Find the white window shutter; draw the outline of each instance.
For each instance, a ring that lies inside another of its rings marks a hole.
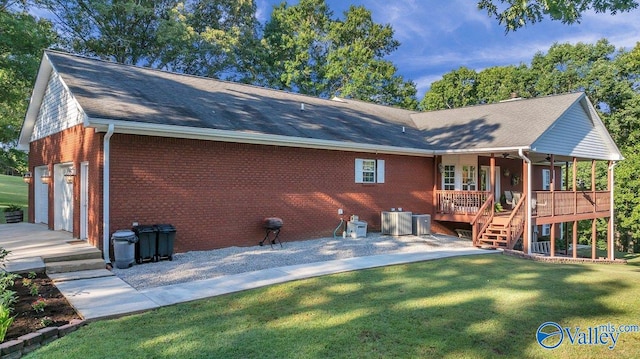
[[[355,161],[355,183],[363,183],[363,159],[360,159],[356,158]]]
[[[385,183],[385,161],[383,160],[377,160],[376,169],[377,172],[376,177],[376,182],[379,183]]]

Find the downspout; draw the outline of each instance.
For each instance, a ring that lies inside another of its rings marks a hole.
[[[110,258],[109,235],[110,230],[109,226],[110,220],[110,189],[109,185],[110,173],[110,139],[113,134],[115,129],[113,124],[109,124],[108,129],[104,137],[103,170],[103,253],[104,259],[107,265],[111,264]]]
[[[527,200],[527,211],[526,209],[527,217],[526,221],[527,225],[527,254],[531,256],[531,251],[532,227],[531,222],[532,224],[532,200],[531,195],[532,167],[532,163],[530,159],[524,155],[523,149],[521,148],[517,150],[519,157],[524,160],[527,164],[527,192],[526,196]]]
[[[610,223],[609,234],[611,237],[611,242],[610,247],[608,252],[609,256],[609,260],[614,260],[615,256],[614,251],[614,244],[615,240],[614,229],[614,199],[614,183],[615,185],[614,176],[614,167],[618,164],[614,160],[609,167],[609,171],[611,172],[610,195]]]

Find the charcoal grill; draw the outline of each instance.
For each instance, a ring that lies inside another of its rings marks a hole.
[[[263,246],[265,241],[269,241],[271,247],[278,242],[282,248],[282,243],[279,237],[280,232],[283,225],[283,221],[281,218],[273,217],[263,218],[262,225],[266,232],[263,240],[259,242],[259,246]],[[269,239],[272,233],[274,235],[273,239]]]

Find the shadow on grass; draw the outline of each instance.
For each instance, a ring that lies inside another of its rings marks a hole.
[[[602,318],[627,318],[632,314],[606,303],[613,292],[631,296],[637,295],[624,280],[602,273],[592,265],[563,265],[535,262],[498,255],[481,256],[447,259],[346,273],[283,284],[176,306],[114,321],[95,323],[41,351],[39,355],[76,351],[85,357],[88,349],[105,356],[121,354],[125,349],[130,356],[199,358],[204,357],[304,357],[315,358],[338,357],[490,357],[500,355],[527,357],[547,354],[535,343],[535,333],[539,325],[551,320],[565,326],[601,324]],[[623,266],[601,266],[614,270]],[[100,348],[102,337],[108,345]],[[620,300],[634,300],[623,296]]]

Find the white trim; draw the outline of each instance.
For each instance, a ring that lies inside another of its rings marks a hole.
[[[50,61],[45,52],[38,71],[38,72],[28,107],[18,141],[17,149],[28,153],[30,141],[38,114],[43,101],[46,90],[49,82],[49,78],[53,69]]]
[[[255,144],[290,147],[319,149],[386,154],[393,154],[426,157],[434,156],[434,151],[404,147],[387,146],[374,144],[364,144],[339,141],[266,134],[213,129],[159,124],[153,124],[128,121],[103,119],[89,118],[88,127],[94,127],[97,133],[106,131],[109,125],[117,126],[117,133],[178,138],[192,139],[211,140],[227,142]]]
[[[86,240],[88,237],[88,186],[89,182],[88,173],[89,172],[88,167],[89,166],[88,162],[82,162],[80,165],[80,171],[79,175],[80,185],[80,226],[79,239]]]
[[[610,197],[610,208],[609,231],[607,235],[612,237],[613,239],[614,235],[613,235],[615,228],[615,220],[614,186],[615,183],[614,178],[614,168],[618,163],[614,161],[609,167],[610,172],[611,170]],[[611,240],[611,245],[608,249],[609,260],[615,260],[614,245],[615,240]]]

